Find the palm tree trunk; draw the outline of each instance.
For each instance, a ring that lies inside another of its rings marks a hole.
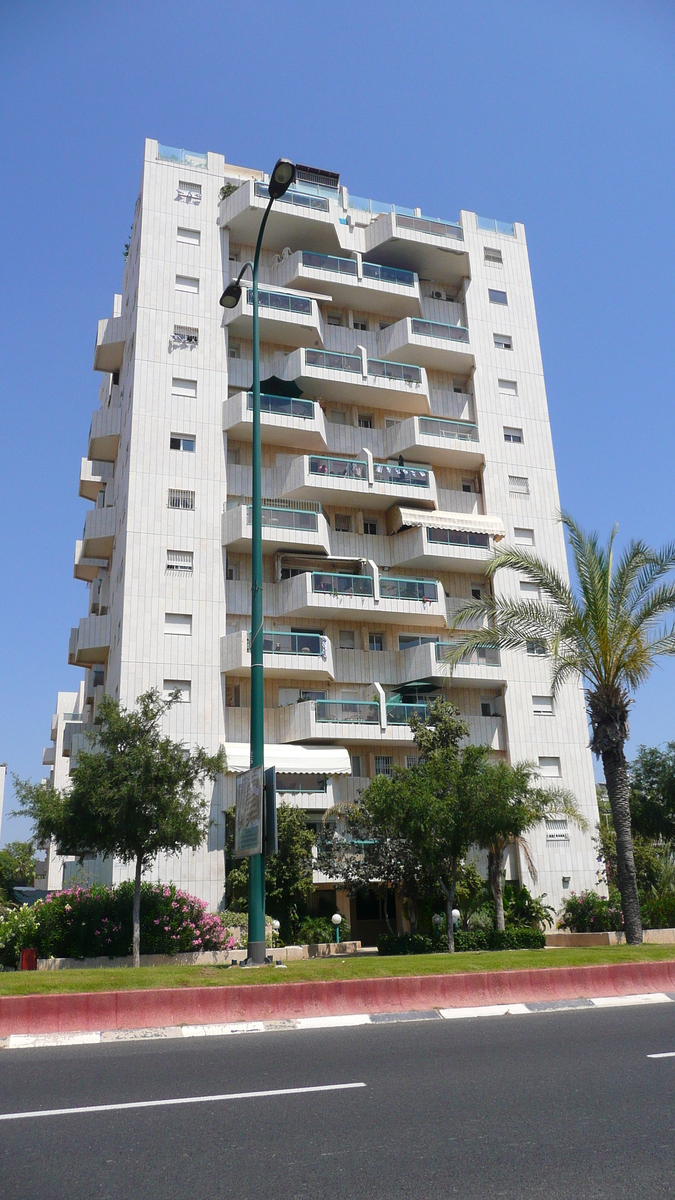
[[[495,904],[495,930],[503,933],[505,926],[503,900],[503,848],[497,844],[493,844],[488,853],[488,877]]]
[[[621,897],[625,936],[627,944],[640,944],[643,940],[643,935],[634,856],[629,800],[629,786],[628,769],[622,744],[602,752],[602,758],[608,797],[610,802],[617,841],[617,861],[618,883]]]
[[[141,887],[142,865],[142,857],[139,853],[136,860],[135,880],[133,910],[133,967],[140,967],[140,909]]]

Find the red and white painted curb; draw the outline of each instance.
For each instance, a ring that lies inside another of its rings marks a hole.
[[[675,1003],[675,994],[657,993],[641,994],[523,1003],[456,1008],[446,1008],[400,1012],[348,1014],[269,1021],[258,1021],[153,1027],[144,1029],[131,1029],[45,1034],[14,1034],[0,1040],[0,1049],[23,1049],[115,1043],[125,1041],[214,1037],[251,1033],[279,1032],[290,1030],[315,1030],[443,1019],[448,1020],[487,1017],[528,1015],[548,1012],[589,1010],[606,1008]]]

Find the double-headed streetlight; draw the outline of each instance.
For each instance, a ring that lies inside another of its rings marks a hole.
[[[252,464],[252,614],[250,643],[251,665],[250,767],[264,767],[263,620],[263,584],[260,394],[258,283],[259,258],[266,224],[274,201],[280,199],[295,180],[296,168],[291,161],[281,158],[276,163],[268,184],[269,202],[263,216],[258,234],[253,262],[245,262],[235,282],[231,281],[221,296],[220,303],[226,310],[236,307],[242,295],[241,279],[247,268],[251,268],[253,297],[253,439]],[[262,853],[249,857],[249,872],[248,961],[261,964],[265,959],[265,861]]]

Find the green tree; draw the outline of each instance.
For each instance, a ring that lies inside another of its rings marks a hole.
[[[140,965],[140,903],[142,874],[159,852],[174,853],[185,847],[196,848],[203,842],[209,827],[208,804],[201,790],[206,779],[215,779],[224,767],[223,752],[211,757],[201,747],[191,751],[161,734],[161,720],[180,696],[177,692],[165,700],[154,689],[139,697],[135,711],[125,709],[109,696],[104,696],[99,706],[97,727],[90,735],[90,749],[79,753],[71,775],[71,791],[63,792],[14,779],[20,802],[18,813],[31,817],[38,841],[54,838],[60,854],[82,857],[89,852],[115,857],[126,863],[135,861],[135,882],[133,912],[133,965]]]
[[[33,842],[24,842],[16,841],[7,844],[0,852],[0,899],[4,893],[6,899],[11,900],[13,887],[28,886],[34,884],[36,862]]]
[[[630,766],[630,804],[633,832],[648,838],[675,843],[675,742],[669,742],[665,750],[640,746],[636,758]]]
[[[527,601],[492,596],[468,604],[452,621],[457,628],[471,618],[486,621],[485,627],[467,631],[458,638],[456,660],[473,648],[525,649],[528,643],[536,642],[551,658],[553,695],[567,680],[582,678],[592,732],[591,748],[602,761],[617,837],[617,867],[628,944],[642,942],[642,931],[632,838],[629,797],[629,773],[624,747],[629,734],[628,715],[634,691],[648,678],[658,656],[675,654],[675,627],[664,627],[663,621],[675,608],[675,584],[663,581],[675,566],[675,544],[656,552],[641,542],[630,542],[617,562],[614,555],[615,528],[606,546],[601,546],[596,534],[586,534],[568,513],[561,517],[568,534],[578,586],[576,592],[558,572],[534,554],[513,547],[498,551],[486,569],[489,576],[507,568],[538,587],[541,599]]]
[[[301,810],[282,803],[277,806],[278,854],[265,859],[265,894],[267,915],[280,921],[280,935],[285,942],[291,942],[296,935],[300,920],[300,910],[304,907],[313,888],[313,858],[314,833],[307,825]],[[226,883],[227,903],[239,911],[248,911],[248,858],[233,860],[234,838],[234,809],[227,821],[227,847],[229,867]]]

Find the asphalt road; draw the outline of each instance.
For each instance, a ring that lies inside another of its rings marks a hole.
[[[648,1054],[675,1051],[675,1014],[671,1006],[564,1012],[451,1021],[433,1020],[336,1029],[0,1052],[0,1113],[359,1083],[365,1087],[59,1115],[0,1122],[0,1197],[4,1200],[212,1200],[248,1198],[354,1200],[460,1197],[464,1200],[531,1200],[658,1200],[675,1196],[675,1058],[649,1059]]]

